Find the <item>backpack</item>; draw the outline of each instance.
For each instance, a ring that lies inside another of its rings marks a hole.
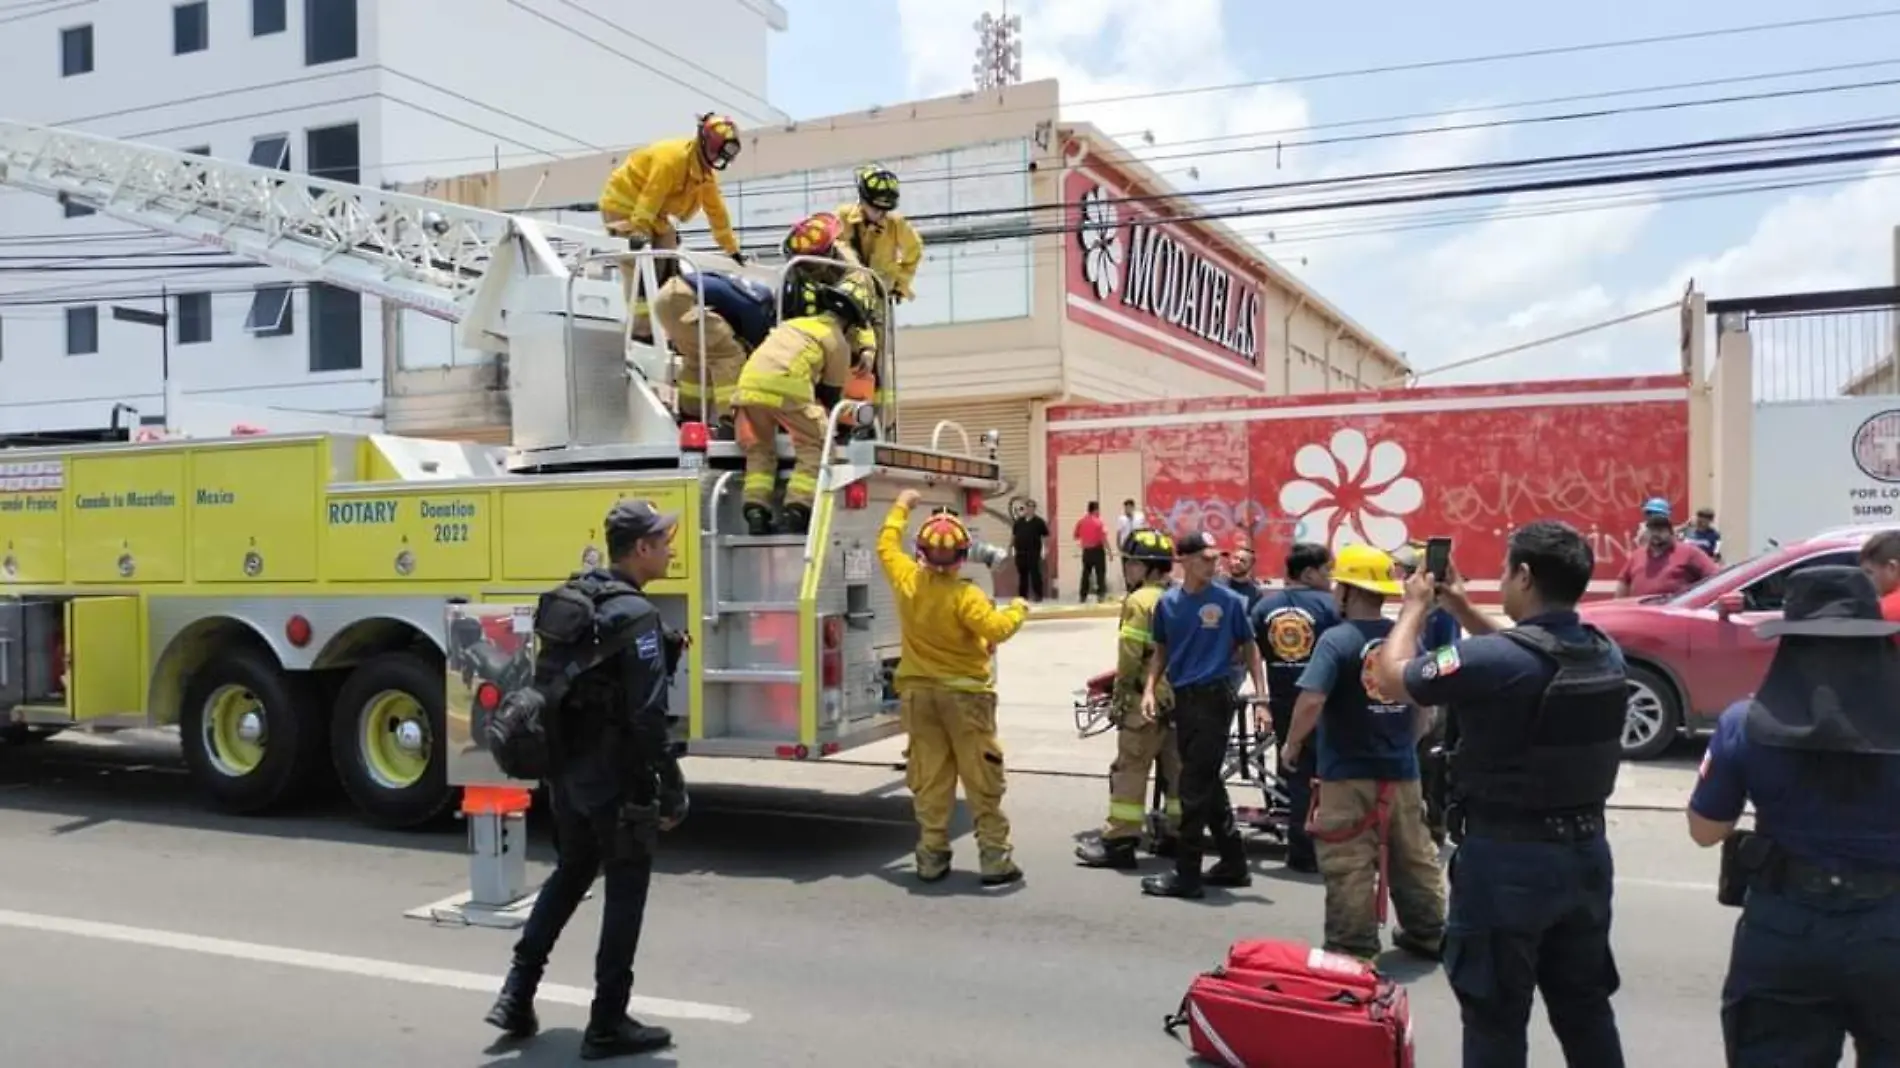
[[[631,646],[639,628],[627,627],[603,642],[599,633],[598,605],[615,596],[640,593],[634,587],[612,580],[590,590],[574,580],[540,595],[533,620],[537,644],[533,682],[507,694],[483,728],[486,749],[505,776],[520,781],[541,781],[554,770],[546,720],[560,710],[575,679]]]

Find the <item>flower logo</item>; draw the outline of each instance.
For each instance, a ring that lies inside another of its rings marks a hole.
[[[1361,542],[1389,552],[1405,544],[1409,533],[1403,517],[1422,506],[1422,487],[1417,480],[1403,475],[1407,455],[1401,445],[1386,440],[1370,447],[1363,432],[1348,427],[1334,433],[1328,445],[1308,444],[1299,449],[1293,461],[1297,477],[1281,486],[1279,501],[1284,512],[1300,521],[1300,540],[1325,542],[1335,549]]]
[[[1122,257],[1118,234],[1119,211],[1099,184],[1080,197],[1080,220],[1076,233],[1083,255],[1082,269],[1085,278],[1093,287],[1098,299],[1106,299],[1119,285],[1118,270]]]

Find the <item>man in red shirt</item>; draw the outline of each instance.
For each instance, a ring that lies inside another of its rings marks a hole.
[[[1900,622],[1900,531],[1888,530],[1871,535],[1860,550],[1859,564],[1872,580],[1881,597],[1882,618],[1890,622]]]
[[[1078,520],[1074,529],[1074,537],[1081,550],[1081,582],[1078,602],[1087,603],[1092,587],[1101,599],[1106,599],[1106,565],[1107,561],[1106,532],[1097,501],[1089,501],[1085,515]]]
[[[1699,547],[1678,538],[1668,514],[1650,514],[1645,519],[1646,546],[1631,556],[1619,578],[1617,597],[1639,597],[1679,593],[1715,573],[1718,569],[1713,560]]]

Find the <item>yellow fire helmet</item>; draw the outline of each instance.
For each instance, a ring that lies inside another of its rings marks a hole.
[[[1396,596],[1403,593],[1395,563],[1389,554],[1370,545],[1352,544],[1343,547],[1336,553],[1333,569],[1333,578],[1335,582],[1387,596]]]
[[[918,554],[928,566],[939,568],[954,568],[961,565],[968,555],[972,540],[968,529],[959,517],[949,512],[939,512],[926,519],[920,528],[916,540]]]

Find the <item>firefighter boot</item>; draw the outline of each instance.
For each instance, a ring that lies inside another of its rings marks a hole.
[[[1141,883],[1142,893],[1152,896],[1197,899],[1205,896],[1201,849],[1197,843],[1192,846],[1184,842],[1178,850],[1174,870],[1145,877]]]
[[[1075,851],[1076,856],[1083,866],[1091,868],[1103,868],[1121,870],[1132,870],[1138,867],[1139,861],[1136,852],[1136,839],[1132,837],[1091,839],[1078,846]]]
[[[1011,849],[983,849],[980,854],[981,883],[985,886],[1002,886],[1020,881],[1023,877],[1023,871],[1014,863]]]
[[[672,1044],[672,1033],[666,1028],[642,1024],[630,1017],[623,1016],[619,1020],[603,1024],[590,1023],[584,1032],[580,1054],[581,1060],[597,1060],[645,1054],[665,1049]]]
[[[504,1032],[509,1038],[526,1039],[538,1033],[538,1018],[532,1005],[541,975],[541,969],[532,967],[516,959],[511,968],[496,1001],[484,1018],[485,1022]]]
[[[783,533],[800,535],[808,533],[811,517],[811,508],[807,505],[794,503],[785,505],[780,523]]]
[[[915,868],[917,877],[920,881],[928,883],[940,881],[949,873],[952,855],[948,850],[934,850],[919,848],[915,855]]]
[[[1221,841],[1219,860],[1205,872],[1203,881],[1208,885],[1226,888],[1242,888],[1251,886],[1252,880],[1242,840],[1237,835]]]
[[[746,504],[743,509],[743,516],[750,536],[761,537],[772,533],[773,518],[770,508],[759,504]]]

